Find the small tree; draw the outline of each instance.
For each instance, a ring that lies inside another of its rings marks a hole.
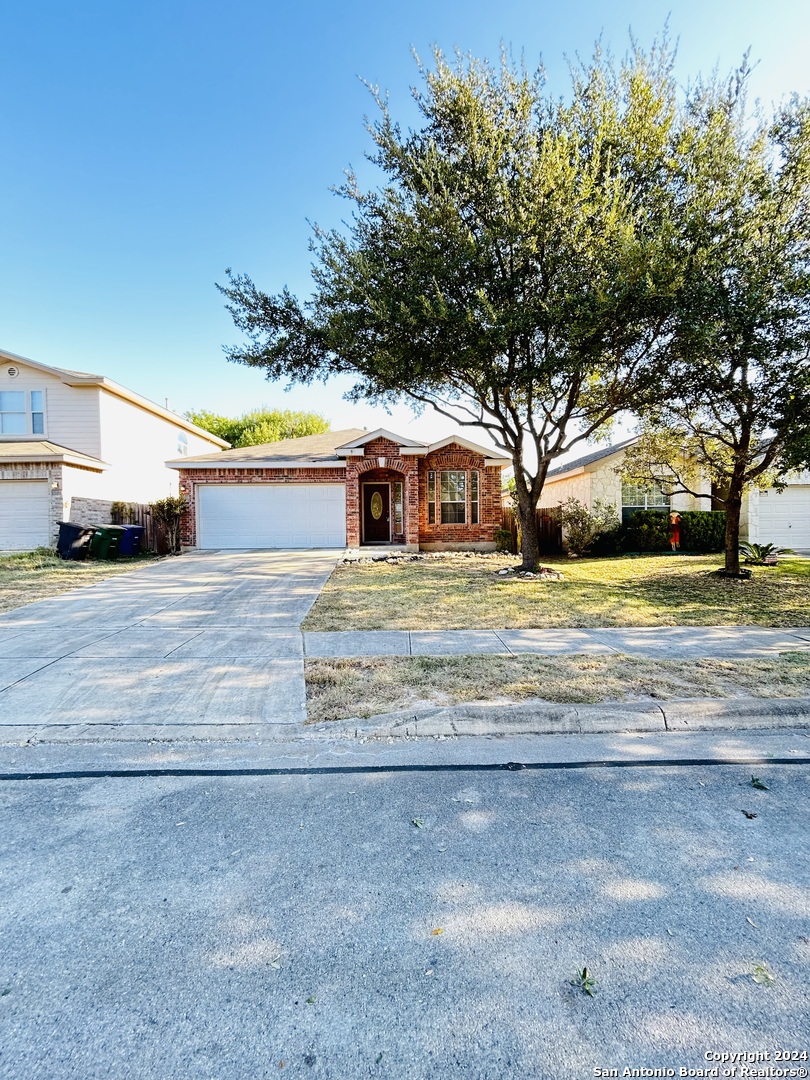
[[[620,523],[616,510],[613,506],[600,500],[595,500],[592,511],[574,497],[561,503],[559,512],[560,522],[565,532],[569,551],[574,555],[584,555],[599,536],[612,533],[618,530]]]
[[[187,508],[186,500],[180,496],[167,496],[166,498],[150,503],[149,505],[153,521],[165,530],[170,550],[169,554],[180,554],[180,525],[182,517]]]

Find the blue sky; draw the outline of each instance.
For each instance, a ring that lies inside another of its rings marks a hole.
[[[0,12],[4,60],[0,91],[0,347],[45,363],[100,373],[178,411],[199,407],[232,414],[263,405],[320,410],[338,427],[382,425],[417,438],[447,433],[448,420],[426,415],[414,423],[406,406],[393,415],[342,401],[343,384],[290,391],[224,359],[221,346],[239,339],[213,283],[224,280],[225,267],[247,273],[268,292],[287,284],[302,296],[309,291],[309,222],[337,225],[348,208],[329,191],[349,165],[362,171],[369,142],[362,120],[374,107],[361,78],[389,90],[394,115],[406,123],[416,119],[408,89],[418,79],[411,48],[428,58],[433,45],[495,58],[503,41],[533,66],[542,58],[553,90],[566,91],[566,55],[589,54],[598,35],[619,54],[627,47],[629,29],[647,46],[669,18],[671,35],[679,41],[677,72],[683,82],[716,66],[727,72],[751,48],[754,93],[767,104],[793,92],[810,93],[810,6],[789,0],[704,0],[554,4],[524,0],[414,0],[388,5],[359,0],[284,4],[247,0],[92,0],[5,0]]]

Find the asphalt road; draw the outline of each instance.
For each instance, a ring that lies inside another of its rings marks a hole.
[[[0,858],[0,1077],[16,1080],[253,1080],[270,1076],[436,1078],[586,1078],[608,1069],[706,1069],[718,1064],[705,1054],[770,1054],[764,1064],[781,1068],[778,1051],[810,1051],[810,771],[803,734],[768,741],[767,746],[789,747],[795,763],[496,769],[472,741],[463,753],[367,749],[363,758],[321,752],[317,763],[277,762],[279,773],[228,775],[227,756],[188,761],[156,746],[135,762],[107,748],[92,764],[54,749],[4,751],[0,772],[44,771],[38,779],[0,779],[3,848]],[[596,981],[592,998],[571,982],[585,965]],[[104,775],[146,763],[155,775]],[[774,978],[771,986],[754,981],[757,964]],[[213,760],[227,775],[199,775]],[[167,767],[193,770],[189,775],[159,775]],[[751,787],[754,772],[769,790]]]

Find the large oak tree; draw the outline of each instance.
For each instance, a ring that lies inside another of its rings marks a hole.
[[[273,296],[260,290],[247,275],[232,275],[221,289],[245,342],[228,350],[229,359],[267,370],[267,378],[304,381],[350,372],[356,380],[350,397],[385,402],[407,397],[417,409],[432,406],[458,424],[484,428],[513,461],[524,565],[534,565],[539,557],[535,512],[550,464],[578,443],[605,434],[613,418],[646,392],[660,341],[667,334],[674,275],[670,222],[672,159],[678,113],[669,50],[656,47],[647,54],[636,49],[619,65],[598,51],[591,62],[571,68],[571,92],[564,101],[547,92],[541,72],[531,74],[504,56],[498,66],[459,56],[452,63],[437,52],[431,69],[420,65],[422,88],[414,93],[422,118],[418,130],[403,131],[392,117],[387,99],[374,92],[378,115],[368,126],[382,180],[377,188],[364,191],[351,173],[340,191],[353,209],[344,228],[314,233],[313,294],[302,301],[285,289]]]
[[[725,571],[738,575],[741,507],[746,489],[780,483],[791,469],[810,465],[810,101],[795,98],[779,107],[770,119],[749,115],[745,97],[747,70],[744,66],[730,81],[698,84],[689,96],[678,163],[675,216],[682,271],[660,383],[645,414],[643,436],[624,461],[626,476],[656,482],[668,493],[687,492],[706,500],[711,496],[726,509]]]

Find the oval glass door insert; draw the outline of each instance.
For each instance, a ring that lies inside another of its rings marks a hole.
[[[379,492],[373,492],[370,505],[371,514],[374,520],[378,520],[381,518],[383,511],[383,501]]]

